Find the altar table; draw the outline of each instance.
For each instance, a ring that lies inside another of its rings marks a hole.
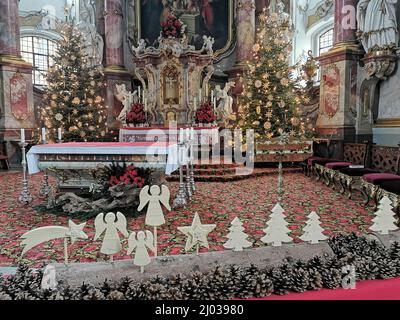
[[[163,142],[169,141],[170,142],[177,142],[179,137],[179,132],[180,128],[171,129],[171,130],[167,127],[125,127],[120,129],[119,134],[119,142],[154,142],[156,141]],[[194,142],[194,146],[209,145],[213,145],[219,143],[219,128],[215,126],[210,127],[194,127],[195,133]]]
[[[175,142],[137,142],[135,143],[69,143],[37,145],[32,147],[27,154],[28,172],[34,174],[45,170],[55,175],[59,183],[59,187],[79,188],[88,187],[95,182],[91,172],[100,166],[109,165],[113,162],[125,162],[141,168],[151,168],[169,175],[178,169],[178,144]],[[180,159],[183,164],[187,164],[187,146],[181,149],[181,155]]]

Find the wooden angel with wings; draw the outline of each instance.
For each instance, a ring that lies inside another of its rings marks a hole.
[[[140,200],[140,204],[138,210],[139,212],[149,203],[146,216],[145,224],[154,227],[158,227],[164,224],[165,220],[161,205],[162,204],[171,212],[171,208],[169,203],[170,199],[170,192],[167,186],[163,185],[162,184],[161,188],[157,185],[153,185],[152,187],[146,186],[142,189],[139,196]]]
[[[97,240],[103,233],[105,230],[105,233],[100,251],[102,253],[111,256],[111,260],[113,260],[113,255],[121,251],[122,247],[120,237],[118,231],[122,233],[126,237],[130,236],[127,230],[127,221],[124,215],[120,211],[116,214],[110,212],[104,217],[104,213],[100,213],[96,218],[94,222],[96,232],[95,235],[94,240]]]
[[[140,266],[142,274],[144,271],[144,266],[148,265],[151,261],[148,251],[148,248],[155,253],[154,238],[152,233],[148,230],[144,231],[146,232],[141,231],[136,234],[136,232],[132,232],[128,240],[128,255],[132,254],[135,250],[134,265]]]

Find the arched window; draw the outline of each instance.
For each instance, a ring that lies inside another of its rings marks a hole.
[[[330,29],[321,35],[319,37],[319,55],[320,55],[328,51],[333,45],[333,36],[334,28]]]
[[[46,85],[46,81],[45,77],[49,68],[53,63],[51,56],[54,55],[57,45],[55,41],[46,38],[35,36],[21,36],[21,52],[22,58],[33,65],[33,85],[41,87]]]

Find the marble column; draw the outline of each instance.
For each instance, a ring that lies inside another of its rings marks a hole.
[[[123,41],[123,16],[122,5],[121,0],[105,0],[105,10],[104,14],[105,20],[105,33],[106,55],[106,64],[107,68],[124,69]]]
[[[104,0],[104,26],[105,48],[105,74],[107,86],[106,93],[106,101],[108,108],[108,125],[111,130],[118,128],[121,124],[116,119],[123,107],[120,101],[116,100],[116,84],[125,84],[127,89],[131,91],[131,77],[125,67],[124,58],[124,42],[123,33],[124,35],[123,11],[122,0]]]
[[[356,138],[355,126],[356,122],[357,98],[357,81],[359,70],[359,62],[363,56],[356,39],[356,12],[357,0],[335,0],[335,18],[334,45],[330,50],[319,57],[321,69],[320,100],[320,110],[317,122],[317,132],[320,137],[341,141],[354,141]]]
[[[18,145],[20,128],[26,128],[26,139],[30,138],[32,129],[36,127],[34,114],[33,101],[32,66],[21,59],[20,48],[20,36],[18,0],[2,0],[0,3],[0,92],[3,92],[0,96],[0,141],[5,141],[6,152],[10,160],[11,166],[16,166],[20,165],[20,153]]]
[[[0,55],[5,56],[9,56],[20,57],[20,40],[19,21],[18,4],[18,0],[2,0],[0,3],[0,26],[1,24],[0,33]]]
[[[357,39],[356,34],[357,29],[356,24],[356,12],[357,4],[358,0],[335,0],[335,11],[334,40],[334,44],[337,45],[345,43],[355,43]]]
[[[254,45],[255,33],[255,8],[256,10],[255,0],[238,0],[237,5],[237,45],[236,61],[238,65],[243,64],[244,62],[252,57],[252,46]]]

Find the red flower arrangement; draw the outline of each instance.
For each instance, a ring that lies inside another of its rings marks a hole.
[[[133,103],[131,107],[131,111],[127,114],[127,118],[126,118],[128,125],[129,123],[136,124],[141,124],[146,122],[146,113],[144,112],[144,108],[143,104],[139,103]]]
[[[163,37],[166,38],[171,37],[176,38],[180,38],[182,37],[183,25],[184,25],[182,21],[173,16],[169,16],[167,20],[161,23],[161,32]]]
[[[110,186],[114,186],[122,184],[129,185],[134,185],[139,188],[142,188],[145,183],[145,179],[143,177],[139,176],[137,171],[135,167],[133,165],[129,165],[126,170],[124,174],[118,177],[116,176],[111,176],[109,180],[109,184]]]
[[[196,113],[196,117],[195,119],[197,123],[213,123],[217,118],[217,117],[214,112],[212,104],[209,102],[202,104],[199,109]]]

